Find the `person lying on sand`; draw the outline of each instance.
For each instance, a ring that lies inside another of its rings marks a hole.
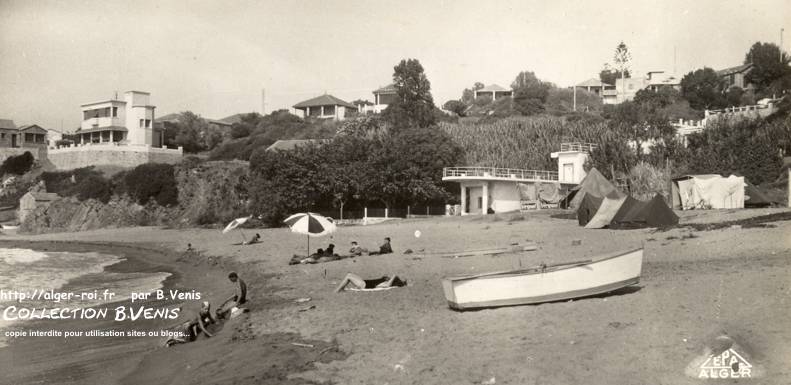
[[[389,254],[393,253],[393,251],[391,245],[391,240],[388,236],[384,238],[384,243],[379,247],[379,251],[377,252],[375,251],[370,253],[370,255],[374,255]]]
[[[195,340],[202,331],[207,338],[213,337],[213,334],[209,332],[206,328],[207,325],[216,323],[217,321],[211,312],[211,306],[208,301],[204,301],[201,308],[198,313],[198,315],[186,321],[177,327],[176,331],[180,332],[182,336],[171,338],[166,341],[166,346],[171,346],[175,344],[191,342]]]
[[[407,282],[394,275],[392,277],[384,276],[380,278],[367,280],[362,279],[360,276],[352,273],[348,273],[335,290],[336,293],[343,291],[349,284],[351,284],[358,289],[369,289],[380,288],[399,287],[406,286]]]

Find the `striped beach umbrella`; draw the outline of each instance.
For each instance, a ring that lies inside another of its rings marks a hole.
[[[290,227],[292,232],[307,235],[307,239],[308,255],[310,255],[310,250],[309,241],[310,237],[320,237],[332,233],[336,230],[336,226],[332,218],[326,217],[313,213],[299,213],[291,216],[284,220],[284,223]]]
[[[253,217],[251,216],[247,216],[249,217],[245,217],[237,218],[232,221],[223,229],[222,233],[225,234],[235,229],[246,222]],[[243,240],[246,241],[244,234],[240,229],[240,232],[242,235]]]

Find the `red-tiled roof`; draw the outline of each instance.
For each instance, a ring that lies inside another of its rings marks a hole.
[[[0,129],[16,129],[16,125],[14,124],[13,120],[7,119],[0,119]]]
[[[299,140],[278,140],[267,148],[266,151],[274,151],[276,150],[287,151],[303,145],[312,144],[324,144],[330,140],[324,139],[301,139]]]
[[[488,85],[483,88],[476,91],[478,92],[501,92],[512,91],[511,89],[507,89],[496,84],[492,84]]]
[[[328,94],[326,94],[298,103],[292,107],[299,109],[303,109],[309,107],[313,107],[333,105],[337,105],[356,109],[356,106],[349,103],[338,98]]]
[[[373,91],[374,94],[392,94],[397,93],[397,91],[395,87],[395,83],[385,86]]]
[[[726,76],[731,74],[743,72],[751,68],[753,65],[752,63],[748,63],[742,65],[731,67],[717,71],[717,74],[721,76]]]

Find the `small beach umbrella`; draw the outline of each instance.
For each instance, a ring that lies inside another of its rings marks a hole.
[[[332,218],[326,217],[313,213],[299,213],[291,216],[284,220],[284,223],[290,227],[292,232],[307,235],[307,245],[308,255],[310,255],[310,250],[309,241],[310,237],[320,237],[332,233],[336,230],[336,226]]]
[[[222,233],[225,234],[227,233],[248,221],[248,220],[252,218],[252,216],[247,216],[249,217],[245,217],[237,218],[232,221],[223,229]],[[244,241],[246,241],[243,232],[239,231],[242,235]]]

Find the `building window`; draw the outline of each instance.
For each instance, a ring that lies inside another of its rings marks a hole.
[[[4,133],[0,133],[0,139],[5,139],[6,134]]]
[[[112,107],[112,117],[117,117],[118,115],[118,107]]]
[[[145,121],[145,126],[146,128],[150,128],[151,126],[151,120],[147,119]]]
[[[335,107],[334,105],[332,106],[324,106],[324,115],[334,115],[335,113]]]
[[[480,209],[484,208],[483,207],[482,201],[482,197],[478,197],[477,200],[479,210]]]
[[[144,127],[144,121],[145,121],[144,119],[140,119],[139,122],[139,127],[142,128]]]

